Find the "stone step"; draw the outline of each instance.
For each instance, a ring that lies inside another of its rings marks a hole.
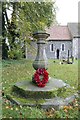
[[[12,90],[11,94],[6,96],[9,101],[10,99],[11,103],[15,103],[15,104],[24,106],[37,107],[35,106],[45,109],[50,108],[52,107],[56,109],[59,109],[66,105],[70,104],[76,97],[77,96],[79,95],[75,94],[74,93],[71,87],[69,87],[71,86],[67,84],[62,81],[63,80],[53,78],[49,78],[49,82],[47,83],[45,87],[41,88],[34,84],[34,83],[27,80],[15,83],[12,89]],[[69,90],[70,88],[70,92],[68,91],[69,94],[66,94],[66,96],[64,95],[67,90]]]
[[[15,96],[17,97],[10,95],[8,95],[6,96],[8,100],[10,100],[12,104],[16,104],[20,106],[21,105],[22,106],[37,107],[45,109],[52,108],[52,107],[57,110],[61,109],[62,108],[67,105],[71,104],[74,100],[76,97],[77,99],[77,94],[74,94],[74,95],[66,97],[65,99],[60,97],[57,97],[49,99],[32,99],[34,98],[31,99],[27,98],[29,99],[23,98],[22,98]]]
[[[52,78],[50,78],[48,83],[47,83],[45,87],[41,88],[39,87],[33,83],[27,80],[19,82],[18,82],[15,84],[14,85],[12,89],[12,92],[15,93],[16,93],[21,96],[27,98],[39,98],[37,99],[42,98],[43,98],[47,99],[52,98],[56,96],[57,96],[58,92],[64,91],[66,91],[62,89],[66,89],[70,87],[69,85],[65,83],[61,80]]]

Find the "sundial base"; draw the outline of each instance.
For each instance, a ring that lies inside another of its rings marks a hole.
[[[46,99],[47,98],[51,98],[55,97],[58,93],[57,93],[59,90],[66,89],[66,87],[71,87],[69,85],[65,83],[61,80],[53,78],[50,78],[48,83],[47,83],[45,87],[39,87],[35,84],[33,82],[29,81],[26,80],[26,81],[17,82],[13,87],[13,92],[14,92],[23,97],[28,98],[34,98],[38,99],[45,98]]]
[[[48,83],[47,83],[45,87],[41,88],[40,88],[31,82],[26,80],[26,81],[17,82],[13,87],[12,92],[12,94],[11,95],[7,95],[7,98],[13,103],[24,106],[39,107],[47,109],[47,108],[54,107],[56,109],[58,109],[64,106],[65,105],[67,105],[73,101],[76,97],[76,95],[75,94],[67,95],[65,98],[61,95],[63,94],[64,96],[64,91],[65,93],[66,89],[71,89],[71,87],[67,84],[65,83],[61,80],[53,78],[50,78]],[[61,96],[59,94],[60,92]]]
[[[29,98],[27,99],[18,97],[16,96],[17,97],[10,95],[8,95],[6,96],[8,100],[10,100],[12,104],[15,104],[20,106],[20,105],[24,107],[25,106],[32,107],[36,107],[44,109],[53,108],[57,110],[58,110],[64,107],[65,106],[66,106],[72,103],[77,96],[77,94],[75,94],[70,96],[69,96],[65,98],[60,97],[56,97],[49,99],[35,99],[31,98],[33,99]]]

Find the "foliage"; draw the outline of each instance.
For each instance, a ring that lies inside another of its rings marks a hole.
[[[8,57],[8,53],[12,53],[14,57],[15,55],[13,48],[14,50],[15,48],[15,44],[16,38],[18,38],[20,42],[21,45],[21,41],[24,45],[25,48],[26,46],[26,42],[30,42],[31,38],[33,32],[36,31],[45,29],[45,27],[50,26],[50,24],[55,22],[55,18],[56,12],[55,3],[53,2],[3,2],[2,7],[3,11],[2,9],[2,17],[3,15],[2,19],[3,21],[2,28],[3,34],[2,34],[4,38],[2,42],[3,46],[3,58],[7,58]],[[9,46],[9,50],[8,49],[6,43],[6,38],[8,38]],[[11,18],[8,17],[8,12],[9,12],[12,11],[11,14]],[[10,56],[12,59],[12,55],[10,54],[9,54],[9,58]],[[17,54],[18,56],[20,55],[18,54]],[[7,51],[11,51],[9,52]]]
[[[10,101],[9,101],[6,99],[4,99],[3,103],[4,101],[3,106],[3,113],[4,117],[2,118],[20,118],[18,119],[23,118],[41,118],[45,117],[45,113],[43,112],[44,111],[37,108],[25,107],[26,106],[22,107],[20,104],[20,106],[16,106],[11,104]]]
[[[19,51],[19,49],[16,49],[14,48],[8,52],[8,58],[13,59],[21,59],[22,57],[22,51]]]
[[[38,30],[42,30],[45,29],[46,26],[50,26],[50,25],[54,20],[55,22],[55,6],[53,2],[34,2],[36,3],[32,2],[26,2],[25,4],[25,2],[21,4],[21,8],[23,8],[19,10],[20,14],[19,13],[20,17],[20,23],[21,21],[23,25],[25,20],[26,20],[25,26],[26,24],[26,29],[31,32],[32,31],[33,32]],[[21,18],[22,18],[24,17],[24,18],[22,21]]]
[[[80,116],[78,112],[79,112],[78,109],[78,103],[77,105],[78,100],[76,99],[73,101],[73,105],[64,106],[62,109],[58,110],[56,110],[53,108],[50,109],[46,112],[47,118],[53,118],[54,120],[61,119],[68,119],[79,120]]]
[[[23,56],[22,50],[20,45],[21,44],[17,42],[16,44],[15,42],[15,46],[13,45],[12,49],[8,51],[8,58],[13,59],[21,59]]]

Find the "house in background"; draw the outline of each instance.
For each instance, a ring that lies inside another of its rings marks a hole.
[[[67,59],[69,55],[69,57],[70,57],[74,56],[72,57],[77,58],[79,57],[80,59],[80,49],[79,45],[80,39],[80,24],[74,23],[68,23],[67,26],[62,26],[58,25],[56,26],[52,26],[48,29],[46,29],[46,32],[50,34],[50,35],[47,40],[46,50],[47,58],[50,59]],[[28,50],[27,48],[27,58],[30,59],[35,59],[36,55],[37,45],[35,41],[36,40],[32,40],[32,42],[30,43],[31,49],[32,47],[36,50],[34,50],[35,52],[34,54],[33,49],[31,54],[30,49],[31,51],[30,47]]]
[[[69,53],[70,58],[72,54],[72,37],[69,31],[67,26],[51,26],[50,28],[45,31],[50,34],[50,37],[48,39],[48,44],[46,48],[47,53],[47,57],[50,59],[54,58],[57,59],[67,59]]]

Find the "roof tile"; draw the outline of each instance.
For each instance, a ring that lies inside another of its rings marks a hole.
[[[71,40],[72,38],[67,26],[62,26],[56,25],[58,26],[52,26],[48,29],[46,29],[46,32],[50,34],[50,37],[47,38],[50,40]]]

